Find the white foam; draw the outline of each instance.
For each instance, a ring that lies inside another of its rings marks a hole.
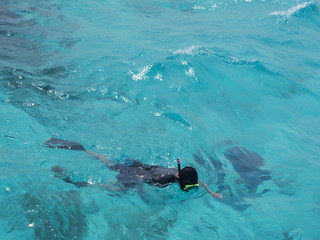
[[[300,10],[305,8],[314,3],[311,1],[307,2],[305,2],[297,5],[285,11],[277,11],[270,13],[270,15],[281,16],[286,17],[286,18],[291,16],[293,15]]]
[[[179,49],[171,52],[174,54],[179,54],[192,55],[197,52],[198,52],[199,46],[193,45],[192,46],[184,49]]]
[[[196,76],[194,68],[190,67],[189,68],[185,70],[185,74],[188,76],[196,79]]]
[[[160,81],[163,81],[163,78],[162,73],[157,73],[157,75],[153,78]]]
[[[143,66],[145,67],[139,69],[138,71],[139,72],[135,74],[134,72],[130,71],[129,74],[133,77],[131,78],[135,81],[145,80],[147,78],[147,74],[150,70],[151,69],[151,65],[147,66]]]
[[[192,7],[194,8],[192,9],[197,10],[205,10],[206,8],[204,6],[196,5]]]

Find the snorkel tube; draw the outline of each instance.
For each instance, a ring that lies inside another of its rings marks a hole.
[[[179,179],[180,189],[184,191],[184,186],[181,175],[180,172],[181,174],[181,163],[180,158],[177,159],[178,171]]]

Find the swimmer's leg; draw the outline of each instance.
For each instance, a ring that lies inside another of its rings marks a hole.
[[[52,172],[56,173],[55,174],[55,177],[58,178],[62,179],[64,182],[72,184],[78,188],[86,187],[90,184],[86,182],[73,182],[67,174],[66,176],[65,170],[59,166],[55,166],[51,168]]]
[[[66,170],[59,166],[55,166],[50,169],[56,174],[54,176],[64,181],[64,182],[72,184],[78,188],[89,187],[95,187],[105,189],[112,192],[125,192],[126,189],[118,182],[117,183],[99,184],[93,184],[86,182],[76,182],[72,181],[66,172]]]
[[[114,163],[107,159],[104,155],[96,153],[90,151],[85,149],[82,144],[72,141],[55,138],[51,138],[45,142],[44,145],[50,148],[62,149],[77,150],[85,151],[86,152],[95,158],[99,160],[111,168],[114,166]]]

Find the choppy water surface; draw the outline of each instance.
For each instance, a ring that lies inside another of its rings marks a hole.
[[[0,5],[0,148],[0,239],[27,239],[241,239],[318,239],[320,216],[319,172],[320,134],[320,22],[319,1],[253,0],[216,1],[176,0],[61,1],[57,0],[41,1],[34,0],[12,1],[1,0]],[[212,190],[224,192],[224,200],[215,200],[202,189],[187,193],[181,192],[176,184],[162,190],[146,185],[142,191],[135,189],[123,194],[96,187],[79,189],[56,178],[50,170],[52,166],[59,165],[67,169],[74,180],[87,181],[96,185],[116,182],[116,174],[83,152],[44,148],[43,142],[50,137],[63,138],[83,143],[86,148],[105,155],[119,162],[127,158],[169,167],[175,167],[175,158],[181,157],[183,165],[193,165]]]

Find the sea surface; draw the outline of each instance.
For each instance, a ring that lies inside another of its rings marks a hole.
[[[131,240],[146,239],[173,240],[194,239],[249,240],[318,240],[320,236],[320,12],[319,1],[277,0],[84,0],[73,1],[52,0],[0,0],[0,240],[83,240],[117,239]],[[135,159],[150,164],[176,168],[176,159],[180,157],[183,166],[195,166],[201,180],[206,182],[211,190],[223,193],[224,199],[215,199],[203,189],[182,192],[176,183],[164,189],[146,185],[123,192],[111,188],[117,184],[116,172],[111,171],[101,162],[82,151],[46,148],[43,142],[52,137],[80,142],[88,150],[104,155],[112,161],[120,163],[127,159]],[[74,181],[88,181],[91,187],[78,188],[57,178],[51,170],[52,166],[62,166]]]

